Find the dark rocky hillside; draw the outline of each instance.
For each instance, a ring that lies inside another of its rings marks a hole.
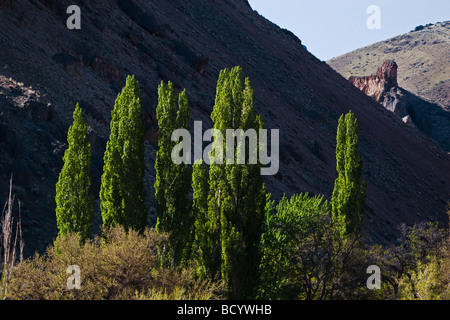
[[[387,243],[396,239],[398,226],[431,219],[447,225],[446,207],[450,192],[450,160],[448,155],[434,142],[368,97],[330,67],[306,51],[299,39],[260,16],[243,0],[154,0],[78,1],[54,0],[0,0],[0,183],[0,201],[6,198],[10,174],[14,175],[14,192],[21,201],[26,255],[41,251],[50,243],[57,233],[54,209],[55,186],[62,163],[62,156],[67,145],[65,140],[75,105],[79,101],[87,117],[93,157],[93,196],[98,194],[104,149],[108,138],[110,116],[114,101],[128,74],[134,74],[140,82],[143,101],[143,119],[146,129],[147,186],[150,224],[155,221],[153,197],[155,143],[158,132],[155,119],[157,87],[161,80],[171,80],[177,88],[186,88],[192,109],[191,120],[204,120],[203,128],[209,128],[217,78],[221,69],[240,65],[253,84],[257,111],[263,115],[267,129],[280,129],[280,172],[266,180],[270,192],[278,199],[285,193],[289,196],[298,192],[323,193],[330,199],[335,177],[335,135],[339,116],[351,109],[359,119],[360,145],[363,161],[363,174],[368,183],[366,214],[363,229],[371,240],[380,243]],[[66,8],[73,3],[81,8],[81,30],[69,30],[66,26]],[[98,215],[95,224],[101,224]]]

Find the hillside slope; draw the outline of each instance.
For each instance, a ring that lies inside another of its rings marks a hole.
[[[372,241],[386,243],[395,240],[400,223],[410,224],[424,220],[435,220],[447,225],[446,207],[450,192],[450,159],[435,143],[404,123],[356,88],[326,64],[310,54],[293,34],[276,26],[254,12],[245,0],[158,0],[76,1],[82,11],[82,30],[69,30],[66,26],[66,8],[73,3],[65,0],[0,0],[0,141],[0,182],[0,195],[5,199],[10,173],[14,175],[14,190],[23,203],[22,213],[27,254],[43,250],[57,233],[54,202],[55,185],[61,168],[66,136],[76,102],[86,111],[93,156],[93,194],[98,198],[103,153],[108,136],[110,116],[114,101],[128,74],[135,74],[140,83],[143,97],[143,118],[146,128],[147,189],[150,223],[155,221],[153,186],[157,130],[155,114],[157,87],[161,80],[171,80],[177,88],[186,88],[192,109],[191,120],[203,120],[203,129],[209,128],[217,78],[221,69],[240,65],[251,81],[255,94],[255,107],[264,118],[267,129],[280,129],[280,172],[266,179],[268,190],[277,198],[299,192],[323,193],[330,198],[336,176],[335,161],[335,136],[339,116],[351,109],[358,118],[364,178],[368,181],[366,213],[363,229]],[[95,225],[101,224],[97,214]]]
[[[416,27],[413,31],[353,51],[327,61],[329,65],[341,74],[347,79],[351,76],[366,76],[376,71],[379,66],[386,60],[391,59],[396,61],[399,67],[398,72],[398,82],[399,86],[429,101],[445,107],[450,108],[450,20],[439,23]]]
[[[423,98],[419,97],[399,86],[397,77],[398,71],[398,64],[393,60],[386,60],[380,68],[378,68],[376,74],[361,77],[357,76],[352,76],[347,80],[354,85],[367,95],[398,116],[406,123],[413,126],[438,143],[443,150],[450,152],[450,109],[442,107]]]

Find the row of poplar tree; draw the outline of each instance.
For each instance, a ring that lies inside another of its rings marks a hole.
[[[155,192],[157,219],[156,228],[158,232],[169,234],[167,245],[159,249],[162,262],[171,267],[182,267],[195,260],[199,277],[222,280],[229,297],[236,299],[255,297],[263,251],[261,244],[269,224],[277,214],[260,173],[261,164],[218,164],[212,163],[208,166],[200,160],[191,166],[184,164],[174,164],[170,155],[177,143],[170,138],[175,129],[189,129],[190,109],[186,92],[177,93],[172,84],[161,83],[158,89],[158,103],[156,111],[159,129],[158,144],[155,166],[156,179]],[[104,157],[104,165],[100,191],[100,208],[104,228],[119,226],[142,231],[147,227],[148,210],[145,205],[144,174],[145,170],[144,151],[144,131],[141,115],[141,104],[139,84],[133,76],[129,76],[123,89],[116,99],[110,126],[111,130]],[[74,112],[74,121],[68,132],[68,148],[64,155],[64,164],[56,186],[56,208],[57,224],[60,235],[70,232],[78,232],[83,240],[89,239],[94,210],[94,200],[89,194],[91,181],[90,166],[90,146],[87,136],[88,127],[83,117],[81,108],[77,105]],[[365,197],[365,187],[361,174],[361,159],[357,150],[357,121],[351,112],[339,119],[336,154],[338,176],[336,180],[330,208],[336,222],[342,225],[342,234],[358,232],[362,221]],[[263,129],[263,120],[256,112],[253,105],[253,91],[248,78],[243,81],[242,68],[236,67],[230,70],[222,70],[218,79],[215,103],[211,117],[215,129],[226,135],[226,129]],[[226,153],[226,142],[222,141],[223,145],[215,145],[211,152],[212,158],[219,147]],[[329,204],[317,197],[315,203],[321,204],[326,212]],[[284,197],[277,209],[281,212],[286,199]],[[241,150],[238,145],[233,150]]]

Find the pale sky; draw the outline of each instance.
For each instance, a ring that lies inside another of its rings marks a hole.
[[[290,30],[298,37],[311,53],[321,60],[326,60],[348,52],[413,30],[416,26],[450,20],[450,0],[312,0],[248,0],[253,9],[266,18],[281,27]],[[367,13],[367,9],[371,4],[380,7],[380,15],[381,29],[368,29],[367,21],[371,14]]]

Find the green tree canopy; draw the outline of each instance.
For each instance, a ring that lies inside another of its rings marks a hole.
[[[145,193],[143,180],[145,171],[144,154],[144,129],[141,114],[141,104],[139,84],[134,76],[127,76],[126,85],[116,99],[110,126],[111,130],[104,157],[104,168],[101,185],[100,196],[100,206],[104,227],[120,225],[140,231],[144,230],[147,223],[147,209],[145,203]]]
[[[91,175],[90,171],[91,157],[90,144],[87,138],[87,124],[83,117],[81,109],[77,103],[73,116],[73,123],[69,129],[68,134],[68,148],[65,152],[63,160],[64,164],[59,176],[56,186],[56,210],[57,226],[59,230],[59,236],[72,232],[78,233],[83,241],[89,238],[94,209],[93,204],[93,198],[89,196],[89,192],[91,181]]]
[[[212,254],[214,240],[209,230],[211,229],[211,222],[208,218],[208,205],[209,183],[209,178],[206,165],[204,161],[200,160],[193,165],[192,182],[193,195],[192,210],[192,215],[195,220],[194,227],[194,249],[193,247],[194,258],[197,262],[198,269],[197,272],[200,277],[214,278],[217,275],[208,273],[212,268],[212,262],[211,257],[215,255]]]
[[[284,299],[297,299],[301,292],[304,289],[300,283],[300,277],[298,274],[300,268],[297,262],[294,258],[297,253],[297,246],[299,241],[303,241],[312,235],[321,237],[319,231],[322,224],[327,222],[331,208],[331,204],[325,200],[323,196],[311,196],[307,193],[294,195],[288,199],[285,195],[275,208],[273,201],[268,200],[267,204],[265,226],[265,231],[263,234],[261,243],[263,256],[260,264],[261,275],[260,296],[267,299],[277,298]],[[320,254],[318,251],[313,254]]]
[[[157,218],[156,231],[169,233],[168,248],[164,253],[165,261],[176,267],[188,261],[191,254],[194,222],[191,216],[191,202],[189,198],[189,193],[191,189],[191,170],[186,163],[175,164],[172,158],[172,151],[177,144],[172,138],[172,133],[177,129],[189,129],[190,110],[186,91],[182,91],[177,97],[173,84],[169,82],[166,86],[163,82],[158,88],[158,105],[156,111],[159,129],[158,144],[158,150],[156,155],[155,168],[156,174],[155,191]]]
[[[260,173],[261,163],[250,164],[248,160],[252,154],[258,154],[259,142],[259,129],[263,128],[263,120],[256,112],[253,105],[253,91],[248,78],[242,81],[242,70],[239,66],[230,70],[226,69],[221,71],[217,85],[215,104],[211,115],[214,125],[214,129],[220,132],[223,137],[227,136],[227,129],[254,130],[257,140],[256,149],[249,147],[250,143],[246,144],[246,139],[235,139],[239,134],[235,134],[232,141],[215,139],[216,146],[212,148],[211,157],[215,157],[217,153],[221,151],[225,154],[231,154],[235,160],[228,164],[229,159],[221,163],[211,163],[209,173],[208,216],[208,238],[213,242],[207,244],[203,252],[209,252],[207,273],[211,275],[219,274],[224,281],[230,297],[238,299],[255,297],[258,278],[258,270],[260,259],[260,242],[264,217],[264,212],[266,197],[266,191],[263,179]],[[238,158],[244,156],[248,161],[244,164],[238,164]]]
[[[357,146],[358,142],[357,123],[357,119],[351,111],[349,113],[340,117],[337,132],[337,138],[336,155],[338,176],[335,182],[332,198],[332,211],[336,219],[342,222],[343,229],[343,233],[348,234],[354,233],[358,234],[361,228],[364,212],[366,193],[366,183],[362,177],[362,161]]]

